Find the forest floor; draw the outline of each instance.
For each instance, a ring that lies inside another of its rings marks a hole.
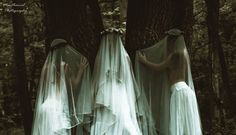
[[[0,135],[25,135],[24,132],[23,128],[18,127],[20,128],[14,127],[12,128],[7,129],[3,130],[0,130]]]
[[[230,118],[232,119],[228,119],[224,122],[226,122],[226,127],[224,127],[224,128],[216,124],[211,131],[203,131],[203,135],[236,135],[236,118]],[[0,129],[0,135],[24,135],[24,131],[23,127],[10,127],[12,128],[4,129]]]

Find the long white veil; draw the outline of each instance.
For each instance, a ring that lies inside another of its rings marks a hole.
[[[91,122],[90,118],[92,113],[92,93],[90,87],[90,67],[88,66],[84,69],[83,73],[79,82],[75,81],[79,71],[78,64],[80,64],[82,58],[87,59],[67,44],[65,40],[61,39],[55,39],[51,45],[51,50],[48,55],[42,70],[39,84],[38,89],[38,93],[35,108],[35,113],[32,131],[32,135],[52,135],[61,134],[65,135],[70,134],[70,129],[78,124],[82,124]]]
[[[134,76],[130,59],[128,55],[123,46],[122,42],[118,33],[113,32],[106,34],[102,37],[101,45],[97,55],[94,68],[93,79],[93,83],[92,83],[95,93],[95,118],[92,126],[91,133],[93,135],[103,135],[101,134],[112,135],[149,135],[151,127],[147,124],[146,120],[152,121],[150,114],[149,116],[151,110],[141,110],[149,108],[147,101],[144,107],[144,102],[145,100],[141,99],[141,93],[136,83]],[[155,129],[152,128],[152,132],[155,133]],[[149,112],[149,113],[145,114],[144,112]],[[153,123],[150,124],[154,125]]]
[[[168,77],[169,71],[168,69],[162,70],[158,72],[150,69],[142,64],[138,59],[138,53],[140,52],[146,55],[147,60],[153,63],[160,63],[166,59],[170,53],[170,49],[172,53],[180,52],[184,51],[184,56],[187,63],[185,63],[186,67],[185,76],[186,74],[185,80],[189,87],[194,90],[193,82],[191,73],[189,57],[186,47],[184,38],[181,34],[183,32],[177,29],[172,29],[166,33],[166,37],[154,45],[148,48],[140,50],[136,52],[135,69],[135,73],[138,84],[141,89],[141,91],[145,91],[148,100],[156,123],[156,127],[160,135],[168,135],[169,133],[170,108],[170,101],[171,91],[170,89],[171,85],[170,81]],[[185,62],[181,58],[175,57],[176,61],[180,61]],[[171,68],[175,68],[176,65]]]

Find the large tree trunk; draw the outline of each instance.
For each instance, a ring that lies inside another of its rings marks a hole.
[[[91,65],[93,65],[98,48],[100,43],[100,33],[103,28],[98,1],[96,0],[49,0],[51,1],[44,0],[43,2],[45,10],[46,40],[46,50],[49,50],[49,46],[51,41],[55,38],[61,38],[65,39],[74,47],[80,52],[87,57]]]
[[[77,49],[78,50],[89,59],[90,64],[93,65],[95,60],[96,54],[98,50],[100,43],[101,34],[100,33],[103,29],[103,25],[101,17],[99,5],[97,0],[74,0],[76,1],[74,5],[74,12],[73,16],[74,20],[73,20],[74,25],[72,33],[72,37],[73,41],[74,44]]]
[[[15,71],[16,69],[16,82],[15,89],[17,93],[20,100],[22,112],[23,120],[24,125],[25,135],[30,135],[31,133],[32,115],[31,102],[29,94],[27,87],[26,67],[25,63],[24,48],[24,43],[23,26],[24,20],[23,13],[19,13],[15,12],[17,13],[12,13],[13,33],[14,31],[13,37],[14,35],[14,57],[16,66]],[[12,2],[20,5],[24,4],[24,1],[22,0],[12,0],[14,1]],[[19,7],[13,7],[13,9],[17,10],[21,10],[25,7],[22,8],[21,6]]]
[[[74,1],[72,0],[42,0],[42,3],[44,8],[45,16],[44,20],[45,30],[45,34],[46,40],[45,38],[46,47],[46,51],[48,52],[50,48],[50,44],[53,39],[57,38],[61,38],[66,40],[69,42],[71,38],[71,33],[74,23],[73,25],[73,21],[74,19],[72,14],[73,12]]]
[[[171,0],[150,0],[146,1],[136,0],[128,0],[128,7],[127,30],[126,41],[126,48],[131,57],[132,61],[134,58],[134,54],[135,50],[148,47],[155,44],[158,40],[164,36],[164,32],[172,28],[177,28],[185,31],[185,38],[188,46],[191,44],[192,35],[193,15],[193,0],[183,0],[179,1]]]
[[[219,0],[205,0],[207,8],[208,13],[207,16],[208,36],[209,40],[209,47],[210,57],[212,72],[211,79],[212,77],[212,84],[213,92],[215,92],[218,99],[220,99],[218,103],[218,107],[222,118],[223,113],[221,99],[226,96],[228,100],[227,101],[228,108],[232,108],[233,99],[232,95],[233,93],[229,85],[229,83],[228,72],[224,54],[219,35]],[[223,83],[223,87],[224,91],[220,90],[219,85],[219,83],[220,69]]]

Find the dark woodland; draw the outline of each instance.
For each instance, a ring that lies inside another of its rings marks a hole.
[[[172,28],[177,28],[183,30],[186,43],[190,55],[192,72],[198,101],[204,135],[236,135],[236,52],[236,0],[128,0],[21,0],[1,0],[0,3],[0,135],[30,135],[31,131],[35,100],[37,95],[37,87],[42,67],[49,49],[49,45],[54,38],[64,38],[77,50],[87,57],[92,68],[99,47],[101,36],[100,32],[107,28],[112,27],[119,28],[124,31],[122,38],[126,49],[130,56],[132,61],[134,61],[135,51],[139,49],[145,48],[153,45],[164,37],[164,32]],[[17,4],[22,6],[13,6]],[[13,12],[15,11],[24,11],[22,12]]]

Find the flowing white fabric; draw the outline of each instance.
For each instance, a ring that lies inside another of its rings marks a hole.
[[[145,110],[139,112],[139,109],[148,108],[148,105],[143,107],[145,99],[141,99],[141,93],[138,88],[135,81],[129,56],[128,55],[123,46],[122,42],[118,33],[108,33],[102,37],[101,45],[97,55],[95,64],[94,69],[93,86],[95,93],[95,118],[92,125],[91,130],[91,135],[149,135],[144,133],[143,134],[144,125],[147,126],[145,123],[147,118],[143,113]],[[139,123],[143,119],[143,126]],[[149,129],[145,128],[146,132]],[[151,116],[147,117],[151,119]],[[146,113],[148,115],[151,113]]]
[[[200,120],[195,92],[184,82],[177,82],[171,86],[172,96],[171,94],[170,109],[170,135],[200,135],[202,134]]]
[[[90,118],[92,113],[92,93],[90,87],[90,70],[89,65],[85,68],[78,82],[72,81],[79,77],[78,74],[79,70],[78,65],[81,61],[81,57],[82,58],[86,59],[79,53],[71,47],[67,45],[65,40],[59,39],[55,39],[51,45],[52,50],[49,53],[46,60],[42,70],[38,90],[38,92],[35,109],[35,113],[32,131],[32,135],[70,135],[71,133],[70,129],[75,126],[79,124],[83,124],[91,122]]]
[[[157,130],[160,135],[170,135],[170,130],[173,131],[172,127],[170,127],[170,119],[170,114],[176,112],[170,112],[170,107],[173,107],[173,102],[171,106],[170,99],[171,97],[174,98],[174,95],[171,96],[171,88],[172,84],[181,78],[185,81],[190,89],[194,92],[194,87],[191,73],[189,56],[186,48],[183,36],[181,35],[181,31],[177,29],[172,29],[166,33],[167,35],[166,37],[154,45],[148,48],[137,51],[137,54],[141,52],[141,53],[145,54],[147,60],[153,63],[159,64],[167,59],[171,53],[171,65],[169,68],[158,71],[153,70],[146,66],[141,63],[138,59],[138,55],[136,55],[135,67],[136,73],[136,77],[138,84],[141,89],[141,91],[145,91],[147,97],[152,110],[156,124]],[[195,120],[200,122],[198,111],[193,115],[196,115]],[[202,125],[196,124],[194,128],[200,129]],[[197,108],[197,103],[193,104],[193,108]],[[178,128],[182,128],[180,123],[176,123],[174,124],[179,125]],[[177,132],[172,132],[172,135],[177,135]],[[195,134],[193,129],[190,135]],[[187,117],[191,119],[191,116]]]

